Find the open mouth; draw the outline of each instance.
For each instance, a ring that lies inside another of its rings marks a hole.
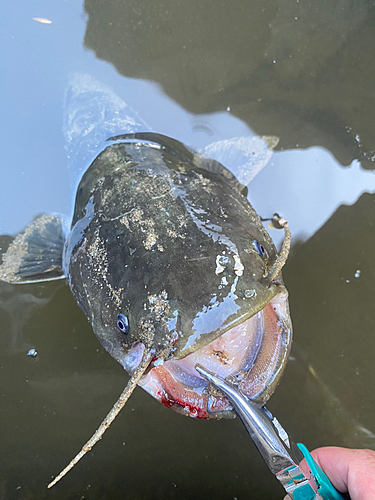
[[[196,363],[237,385],[243,394],[260,403],[265,403],[274,391],[285,367],[290,348],[292,331],[289,316],[287,292],[276,296],[257,314],[229,330],[212,342],[181,359],[168,361],[161,363],[155,362],[153,368],[140,380],[139,385],[164,405],[180,413],[196,418],[204,419],[230,417],[234,415],[228,399],[206,382],[195,369]]]

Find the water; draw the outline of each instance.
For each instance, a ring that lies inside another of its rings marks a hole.
[[[269,406],[284,426],[310,448],[331,444],[375,448],[373,385],[375,380],[373,307],[375,268],[373,260],[375,207],[374,147],[374,12],[372,2],[335,1],[328,10],[326,2],[272,1],[256,2],[171,2],[100,1],[48,3],[23,1],[2,6],[1,41],[2,84],[0,234],[15,234],[40,212],[71,213],[71,194],[63,131],[63,100],[69,74],[85,72],[110,87],[147,122],[152,130],[174,137],[198,149],[218,140],[253,134],[277,135],[281,139],[276,154],[249,186],[249,198],[263,217],[277,211],[289,220],[295,242],[284,275],[289,292],[295,339],[287,371]],[[204,422],[185,418],[160,405],[139,388],[102,441],[50,492],[45,484],[64,467],[92,433],[126,384],[122,368],[99,346],[88,323],[62,282],[15,287],[0,283],[0,404],[0,499],[67,499],[282,498],[282,489],[272,478],[239,421]],[[34,17],[48,18],[52,24],[33,22]],[[271,232],[278,243],[281,235]],[[34,348],[38,355],[27,355]]]

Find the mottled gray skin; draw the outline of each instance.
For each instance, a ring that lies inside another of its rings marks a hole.
[[[271,267],[277,257],[274,245],[259,218],[241,191],[243,187],[233,177],[231,173],[217,162],[210,162],[197,156],[176,141],[154,134],[136,134],[117,138],[93,162],[81,180],[77,192],[72,228],[65,247],[64,270],[74,297],[87,316],[99,341],[112,356],[123,365],[129,349],[135,341],[140,341],[158,357],[181,358],[212,341],[233,326],[254,315],[284,288],[280,279],[270,282],[262,276]],[[123,313],[129,320],[129,332],[126,336],[117,327],[117,313]],[[262,259],[253,241],[258,241],[266,250]]]

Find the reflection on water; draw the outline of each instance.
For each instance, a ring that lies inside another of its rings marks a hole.
[[[246,122],[259,134],[270,134],[280,136],[280,148],[323,146],[330,150],[342,164],[348,165],[355,159],[361,159],[366,168],[373,168],[372,156],[375,152],[374,136],[371,131],[374,120],[374,106],[369,105],[373,98],[375,74],[373,60],[375,45],[373,30],[375,12],[371,0],[336,0],[328,6],[324,0],[306,2],[291,0],[252,2],[241,1],[235,3],[227,0],[214,5],[196,0],[188,2],[148,1],[108,2],[103,16],[100,0],[85,0],[85,7],[88,17],[85,45],[94,50],[97,57],[110,62],[125,76],[148,79],[160,83],[165,92],[187,109],[195,113],[205,113],[230,109],[232,113]]]
[[[305,151],[291,151],[275,154],[272,160],[272,164],[258,175],[249,186],[249,198],[259,213],[267,214],[275,210],[283,214],[288,214],[288,220],[294,239],[305,240],[311,237],[332,215],[341,204],[353,205],[363,192],[375,192],[375,172],[363,170],[359,162],[355,160],[349,169],[344,169],[338,164],[330,153],[321,147],[315,147]],[[281,243],[282,234],[274,231],[272,235],[276,241]],[[263,189],[266,184],[269,190]]]
[[[310,417],[314,417],[314,433],[307,429],[303,430],[303,435],[309,435],[313,446],[327,442],[343,443],[350,446],[365,445],[375,449],[373,417],[375,399],[372,391],[367,390],[374,384],[375,372],[373,360],[373,335],[374,319],[371,312],[375,286],[375,271],[371,249],[375,243],[374,223],[375,211],[375,195],[363,194],[353,206],[341,206],[327,223],[307,242],[295,245],[285,277],[291,296],[291,309],[296,333],[294,347],[295,360],[289,364],[289,370],[272,402],[277,405],[276,399],[282,396],[283,389],[288,391],[288,376],[292,378],[291,383],[295,390],[299,388],[299,405],[293,407],[292,419],[298,419],[298,426],[311,426]],[[301,412],[310,409],[309,419],[303,419]],[[295,375],[299,372],[305,382]],[[309,390],[301,390],[305,383]]]
[[[86,72],[109,86],[147,122],[154,131],[170,135],[201,150],[214,141],[255,133],[279,136],[281,150],[249,186],[250,199],[263,217],[277,211],[288,219],[296,239],[283,276],[289,289],[295,340],[287,371],[269,406],[294,437],[311,447],[332,444],[374,447],[374,319],[373,306],[375,269],[373,261],[375,205],[373,173],[360,168],[372,169],[375,76],[372,2],[339,0],[330,4],[281,1],[215,3],[147,2],[86,0],[84,7],[76,3],[6,5],[2,62],[8,76],[0,95],[2,114],[0,233],[16,233],[39,212],[70,212],[69,178],[62,129],[64,92],[69,73]],[[97,426],[125,385],[124,371],[99,346],[85,318],[62,282],[13,287],[0,281],[0,378],[2,403],[0,409],[0,498],[12,499],[55,498],[132,498],[275,498],[282,495],[238,421],[205,422],[184,418],[163,407],[139,389],[101,442],[59,485],[47,493],[46,484],[65,465]],[[33,22],[33,16],[52,20],[50,26]],[[37,357],[26,356],[30,348],[36,348]],[[1,253],[10,239],[0,241]],[[312,146],[306,150],[287,150]]]

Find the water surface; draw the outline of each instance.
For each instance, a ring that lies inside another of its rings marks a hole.
[[[249,186],[249,198],[262,217],[277,211],[289,220],[295,242],[283,276],[289,291],[295,339],[287,371],[269,406],[289,431],[310,448],[331,444],[375,448],[374,408],[375,352],[373,303],[375,270],[373,255],[375,210],[374,144],[374,7],[368,0],[305,3],[297,1],[229,2],[139,2],[124,0],[48,3],[23,1],[2,6],[1,41],[2,84],[0,234],[16,234],[39,212],[71,214],[72,200],[62,126],[64,94],[70,73],[87,73],[110,87],[148,123],[153,131],[169,135],[193,147],[202,148],[216,140],[255,134],[277,135],[281,141],[271,161]],[[63,282],[14,287],[0,282],[0,443],[0,499],[81,499],[282,498],[281,486],[272,478],[239,421],[204,422],[185,418],[163,407],[139,388],[102,441],[50,492],[45,484],[65,466],[98,425],[125,385],[126,377],[121,367],[102,349]],[[32,21],[36,17],[48,18],[51,25]],[[26,356],[31,347],[37,349],[37,357]],[[281,234],[271,232],[278,244]],[[10,239],[0,239],[4,249]]]

